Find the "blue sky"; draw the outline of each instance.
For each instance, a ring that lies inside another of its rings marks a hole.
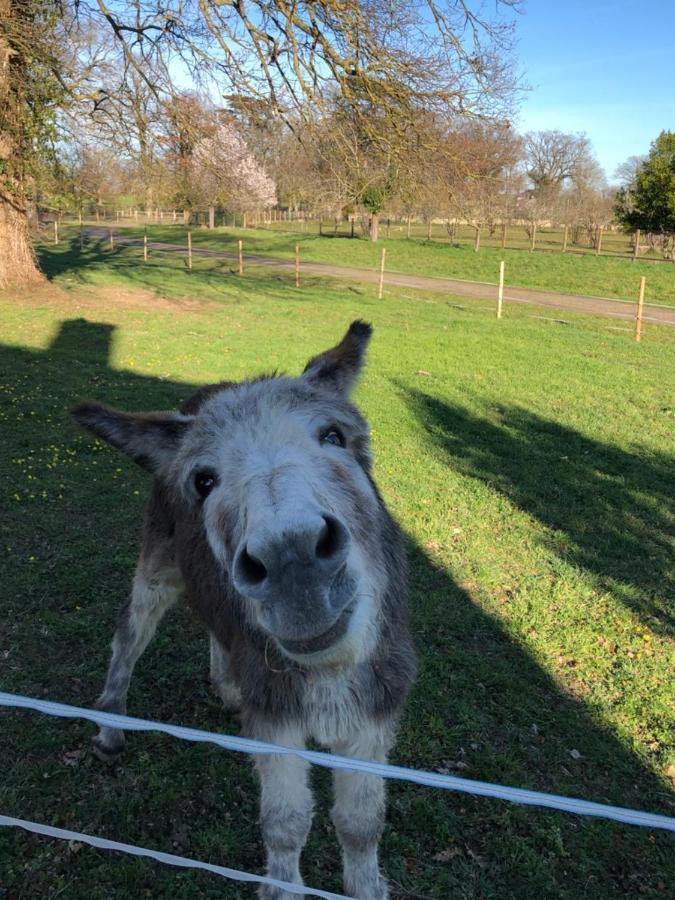
[[[554,129],[566,132],[585,132],[591,140],[597,157],[611,181],[616,166],[629,156],[647,153],[651,142],[662,129],[675,130],[675,0],[585,0],[528,0],[517,18],[518,56],[531,90],[524,97],[518,124],[520,131]]]

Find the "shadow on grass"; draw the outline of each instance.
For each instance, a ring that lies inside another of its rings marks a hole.
[[[285,265],[276,271],[274,266],[260,264],[245,258],[244,278],[238,276],[237,260],[200,253],[196,246],[193,253],[193,270],[188,269],[185,248],[150,250],[148,262],[144,262],[142,256],[142,238],[125,238],[125,242],[119,241],[111,248],[105,238],[92,240],[90,234],[82,247],[77,236],[57,247],[43,244],[36,247],[40,267],[48,279],[71,279],[83,284],[114,281],[126,283],[131,287],[155,291],[165,296],[180,297],[193,296],[198,299],[213,300],[225,295],[231,300],[247,301],[250,297],[250,282],[246,280],[249,275],[255,275],[255,291],[273,294],[284,300],[304,300],[304,295],[295,286],[293,269]],[[345,290],[345,283],[326,277],[302,273],[302,287],[310,286],[315,291]],[[232,246],[226,245],[222,249],[226,251],[236,250],[236,239],[232,239]],[[280,259],[279,263],[290,262]]]
[[[401,384],[411,408],[430,438],[444,451],[452,467],[466,475],[481,479],[541,522],[555,536],[555,551],[568,561],[591,572],[601,586],[610,591],[657,630],[673,631],[672,598],[675,594],[675,571],[672,565],[672,514],[675,502],[675,458],[658,452],[634,454],[595,440],[520,407],[502,406],[481,416]]]
[[[2,668],[2,688],[84,705],[91,704],[100,686],[117,609],[122,605],[134,566],[146,478],[130,462],[76,430],[66,412],[75,401],[92,396],[128,408],[174,408],[193,391],[193,386],[111,369],[108,361],[114,326],[80,320],[65,321],[46,352],[0,346],[0,380],[4,388],[1,412],[4,432],[2,525],[4,605],[0,648],[8,647],[10,664]],[[459,760],[467,776],[670,812],[662,784],[583,704],[568,695],[419,547],[411,545],[411,602],[421,665],[420,679],[403,721],[395,760],[433,770]],[[390,823],[382,848],[385,867],[407,896],[489,897],[657,895],[668,858],[666,836],[639,829],[398,784],[391,786]],[[8,812],[98,832],[103,815],[107,833],[171,848],[177,827],[191,835],[186,853],[243,868],[260,868],[260,844],[250,772],[240,759],[213,748],[185,748],[150,736],[134,737],[125,770],[114,777],[92,765],[76,770],[60,762],[77,732],[85,743],[89,725],[61,724],[13,713],[0,734],[0,755],[9,773],[3,784]],[[228,731],[237,727],[205,693],[204,639],[182,618],[169,618],[138,669],[130,703],[130,713]],[[0,861],[21,858],[13,886],[41,890],[40,870],[90,884],[85,850],[76,859],[38,841],[0,833]],[[337,855],[333,835],[315,827],[306,856],[307,882],[336,890]],[[147,872],[136,862],[126,871],[125,892],[140,896],[147,882]],[[171,897],[175,874],[153,869],[153,896]],[[119,860],[103,861],[96,873],[98,887],[110,889]],[[431,418],[451,415],[417,397],[417,410],[428,428]],[[465,420],[460,449],[476,465],[469,438],[478,439]],[[207,896],[188,877],[180,875],[183,897]],[[453,846],[450,865],[433,858]],[[584,761],[570,759],[571,748],[580,748]],[[134,825],[139,820],[148,823],[149,834]]]

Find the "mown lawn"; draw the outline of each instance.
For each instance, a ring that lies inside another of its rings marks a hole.
[[[646,302],[675,306],[675,264],[668,262],[633,261],[621,258],[542,251],[533,253],[523,250],[484,246],[477,254],[469,244],[451,245],[446,242],[393,238],[373,244],[365,239],[304,233],[295,233],[276,230],[219,228],[211,231],[201,227],[192,229],[194,245],[236,252],[239,238],[244,241],[244,253],[264,253],[285,257],[293,257],[295,245],[300,244],[301,259],[379,269],[381,248],[386,247],[386,267],[390,271],[497,283],[500,260],[505,260],[506,284],[565,293],[629,300],[637,300],[640,276],[646,276]],[[148,226],[149,239],[185,244],[187,239],[185,226],[158,226]],[[144,229],[124,226],[124,233],[130,232],[141,238]]]
[[[357,397],[373,426],[376,474],[384,495],[410,537],[412,617],[422,669],[392,757],[398,763],[672,814],[673,731],[672,518],[674,488],[675,334],[650,326],[641,345],[609,321],[565,314],[566,325],[528,309],[510,309],[503,321],[481,304],[393,290],[380,302],[373,290],[315,281],[295,290],[287,276],[256,268],[240,279],[220,263],[198,261],[189,273],[179,259],[155,259],[143,267],[137,250],[84,251],[66,246],[42,249],[43,263],[55,280],[51,289],[1,299],[3,330],[0,340],[1,544],[0,688],[83,705],[92,704],[103,681],[110,638],[133,571],[147,482],[143,473],[111,449],[76,431],[66,412],[76,400],[90,395],[130,409],[174,407],[199,383],[275,368],[298,371],[308,356],[338,339],[351,319],[364,316],[376,325],[368,366]],[[151,734],[131,736],[124,761],[109,771],[87,752],[94,727],[20,712],[2,712],[0,811],[13,815],[250,870],[262,869],[253,772],[245,758]],[[427,898],[557,898],[664,897],[675,876],[672,839],[664,833],[393,783],[381,856],[396,896]],[[0,885],[8,897],[250,897],[251,890],[219,879],[0,829]],[[238,733],[238,720],[224,714],[207,686],[207,643],[200,629],[180,609],[169,617],[138,668],[130,697],[130,714]],[[314,776],[322,799],[304,861],[306,883],[339,891],[339,853],[327,816],[330,776],[317,770]]]

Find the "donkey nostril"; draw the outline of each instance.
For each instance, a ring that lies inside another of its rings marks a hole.
[[[324,516],[324,527],[321,532],[315,549],[316,557],[323,559],[328,559],[338,554],[342,549],[346,542],[346,536],[344,528],[337,520],[330,516]]]
[[[264,581],[268,574],[265,565],[257,558],[248,553],[245,547],[240,554],[238,562],[239,571],[249,584],[257,585]]]

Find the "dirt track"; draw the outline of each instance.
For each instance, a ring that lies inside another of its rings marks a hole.
[[[504,294],[504,304],[511,302],[548,307],[634,321],[636,304],[629,301],[550,292],[518,287],[506,287]],[[431,291],[496,302],[497,285],[493,284],[435,277],[406,274],[397,272],[385,272],[385,285]],[[377,283],[379,279],[379,271],[345,266],[338,266],[328,263],[302,261],[302,273],[339,278],[358,282]],[[643,321],[658,324],[675,326],[675,307],[644,304]],[[292,271],[294,267],[294,260],[255,254],[245,254],[245,262]],[[193,246],[193,255],[205,256],[237,261],[237,253]],[[186,246],[156,241],[148,241],[148,248],[164,251],[186,253]],[[137,245],[143,244],[140,239],[120,235],[118,231],[114,239],[119,243]],[[87,234],[102,236],[108,232],[107,228],[98,229],[94,226],[84,229]]]

